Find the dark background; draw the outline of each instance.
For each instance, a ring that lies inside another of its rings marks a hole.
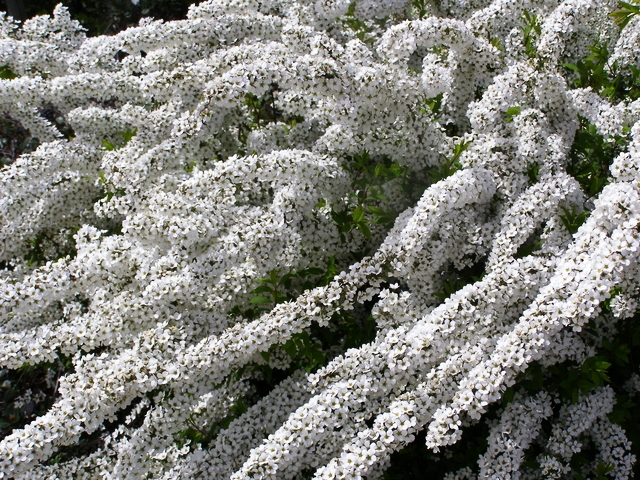
[[[6,11],[17,20],[23,21],[37,15],[47,14],[51,15],[56,5],[61,3],[67,7],[72,17],[77,20],[88,30],[87,35],[92,36],[116,33],[130,26],[136,25],[142,17],[152,17],[157,19],[174,20],[185,18],[190,5],[198,3],[202,0],[140,0],[138,5],[134,5],[130,0],[5,0]],[[3,9],[2,3],[0,9]]]

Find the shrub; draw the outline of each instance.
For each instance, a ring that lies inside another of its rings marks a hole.
[[[634,397],[640,389],[639,259],[640,187],[640,6],[606,0],[484,1],[211,0],[190,8],[185,21],[146,20],[114,35],[89,37],[63,6],[18,25],[3,15],[0,84],[4,137],[0,137],[0,349],[2,401],[0,475],[9,478],[447,478],[630,478],[640,442]]]

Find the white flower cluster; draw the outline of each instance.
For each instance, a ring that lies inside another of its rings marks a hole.
[[[563,478],[585,440],[598,454],[581,472],[588,476],[604,461],[620,479],[630,477],[635,459],[623,428],[607,420],[617,397],[612,387],[593,388],[572,404],[545,390],[529,395],[517,386],[529,367],[586,361],[640,308],[640,103],[623,100],[615,104],[589,87],[573,89],[564,64],[588,57],[594,40],[608,45],[620,67],[638,67],[638,16],[621,32],[608,15],[618,3],[610,0],[443,0],[434,2],[369,0],[208,0],[191,8],[185,21],[163,22],[149,19],[114,36],[88,38],[64,7],[20,25],[0,16],[0,68],[0,106],[7,117],[23,126],[40,144],[0,170],[0,367],[6,371],[67,358],[72,364],[58,380],[49,410],[0,438],[0,478],[257,478],[380,479],[395,453],[425,431],[426,445],[436,453],[457,443],[510,388],[516,395],[491,421],[486,452],[473,464],[445,478]],[[629,144],[615,155],[607,185],[593,195],[575,177],[572,148],[578,129],[588,120],[606,143],[624,136]],[[525,466],[525,453],[532,444],[543,449],[537,471]],[[525,42],[521,20],[525,12],[539,23]],[[478,270],[471,283],[457,284],[458,272]],[[376,324],[370,339],[360,336],[367,321]],[[638,375],[626,381],[630,391],[637,391]],[[25,391],[15,402],[21,405],[32,400]],[[78,448],[89,437],[96,448]],[[554,426],[545,438],[543,420]]]
[[[579,438],[587,431],[600,452],[595,462],[605,462],[613,465],[613,471],[615,478],[626,479],[632,475],[632,466],[635,461],[635,457],[627,452],[630,446],[623,430],[617,425],[611,423],[606,416],[614,406],[614,392],[610,387],[595,389],[593,394],[576,404],[565,406],[561,409],[560,417],[553,427],[551,435],[545,447],[546,452],[538,458],[542,468],[542,475],[546,478],[561,478],[571,470],[567,463],[575,453],[580,452],[583,446]]]
[[[479,462],[480,468],[478,478],[485,479],[506,479],[517,478],[517,474],[524,459],[524,452],[535,438],[539,435],[543,420],[551,416],[553,412],[549,395],[545,391],[532,398],[518,398],[508,405],[501,417],[500,421],[491,431],[488,449]]]

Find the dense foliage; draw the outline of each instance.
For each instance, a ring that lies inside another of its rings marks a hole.
[[[631,477],[640,445],[640,349],[640,4],[605,0],[412,0],[211,0],[189,8],[186,20],[166,21],[149,19],[113,35],[90,37],[64,6],[20,24],[0,16],[0,223],[0,478],[268,478],[623,479]]]

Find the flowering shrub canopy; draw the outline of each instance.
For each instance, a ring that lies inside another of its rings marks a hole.
[[[1,423],[0,478],[349,478],[404,478],[394,458],[418,438],[423,467],[447,478],[629,478],[635,461],[630,400],[640,388],[637,357],[632,347],[640,342],[637,312],[640,281],[640,12],[611,0],[413,0],[210,0],[191,8],[186,20],[163,23],[149,19],[116,35],[89,38],[63,7],[20,25],[0,16],[0,103],[6,119],[22,136],[0,168],[0,367],[12,395],[3,405],[18,412]],[[461,448],[472,454],[465,464]]]

